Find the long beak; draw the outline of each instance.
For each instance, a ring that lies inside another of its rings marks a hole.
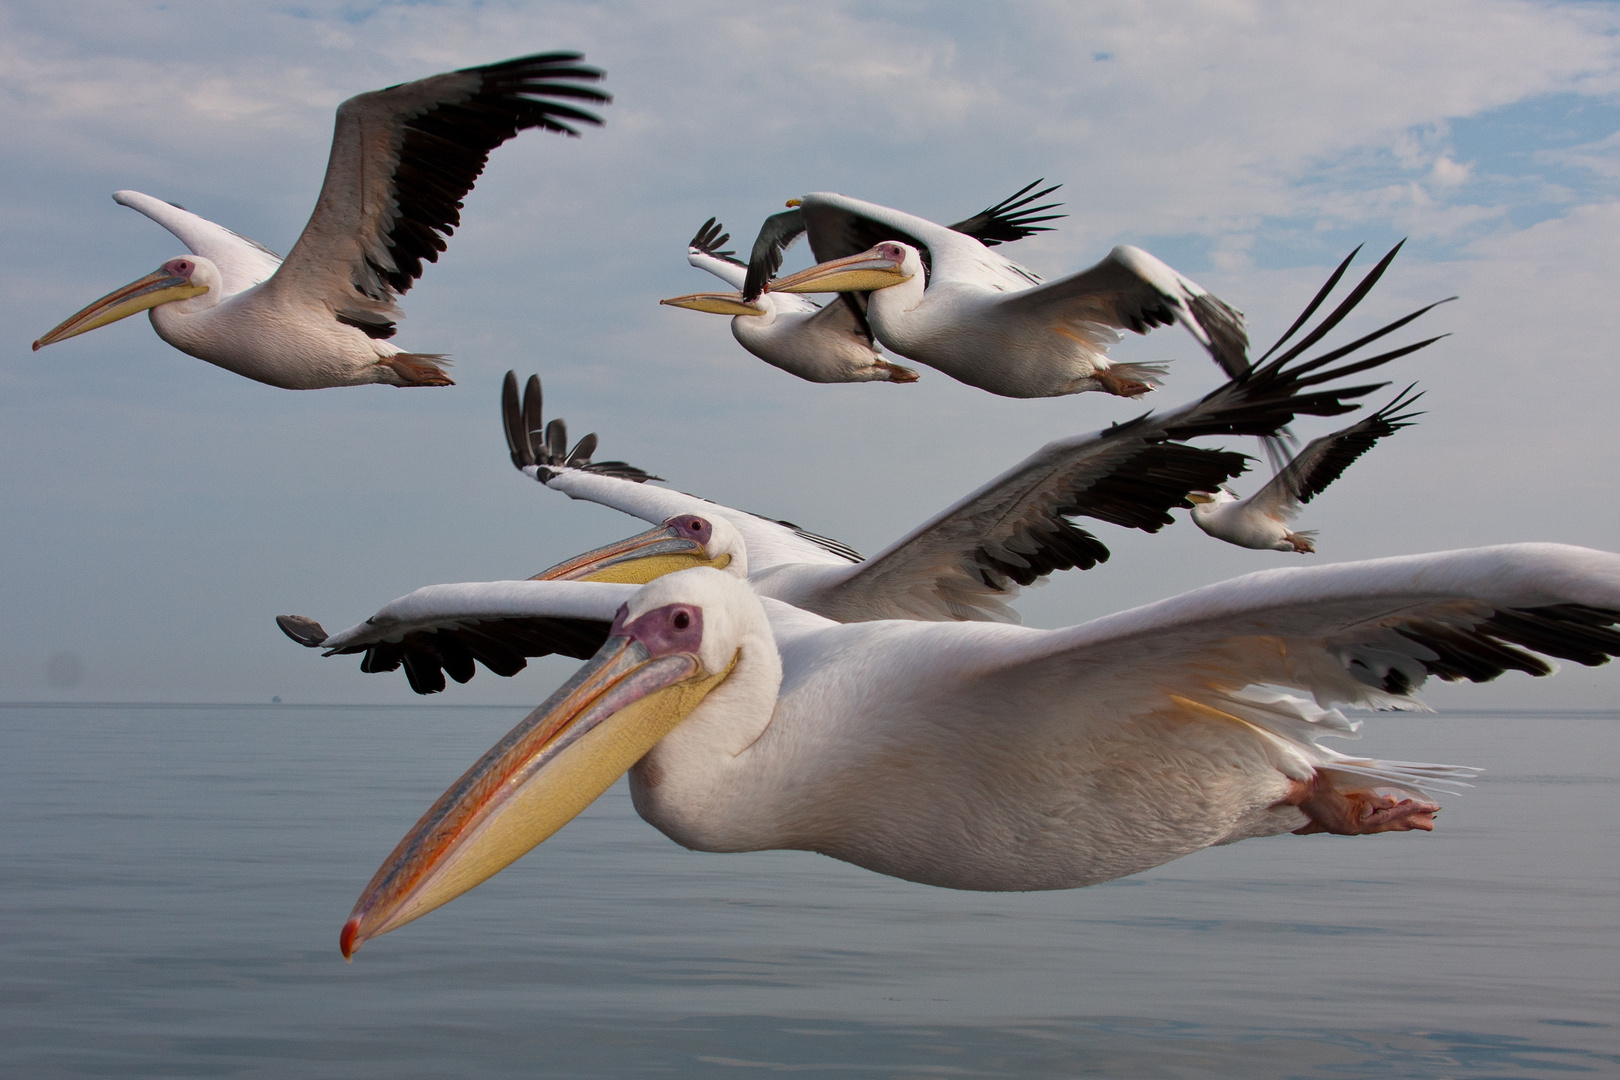
[[[700,544],[669,526],[652,529],[627,539],[584,553],[533,576],[530,580],[573,580],[643,584],[670,573],[699,566],[724,569],[732,559],[728,552],[711,559]]]
[[[368,940],[407,924],[478,885],[549,837],[593,802],[703,700],[732,670],[708,674],[694,655],[676,652],[654,658],[642,642],[616,633],[580,671],[512,730],[446,791],[402,840],[372,878],[343,927],[339,943],[346,960]]]
[[[827,261],[769,284],[769,291],[803,293],[873,291],[897,284],[911,276],[901,272],[901,264],[890,257],[879,255],[875,248],[858,255]]]
[[[659,304],[732,316],[743,315],[759,316],[765,313],[765,307],[757,302],[745,301],[739,293],[697,293],[661,300]]]
[[[101,298],[66,320],[33,343],[33,350],[92,330],[165,303],[186,299],[207,292],[207,286],[192,285],[187,279],[160,269]]]

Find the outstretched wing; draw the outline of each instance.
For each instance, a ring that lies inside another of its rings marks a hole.
[[[752,300],[761,295],[769,282],[780,270],[785,252],[805,231],[804,217],[799,210],[795,209],[771,215],[763,222],[750,254],[745,283],[742,290],[745,299]]]
[[[161,225],[183,242],[191,252],[213,262],[221,273],[223,294],[228,297],[269,279],[283,263],[281,257],[263,245],[175,205],[132,190],[122,190],[112,194],[115,201],[139,212]]]
[[[711,216],[688,243],[688,261],[693,267],[704,270],[723,280],[732,288],[741,292],[747,272],[747,266],[731,256],[736,253],[731,250],[720,250],[730,239],[729,233],[724,232],[724,226]]]
[[[421,695],[443,691],[447,672],[458,683],[468,682],[475,672],[475,660],[500,676],[512,676],[527,666],[526,658],[555,654],[584,659],[594,654],[606,640],[615,612],[638,588],[634,585],[532,580],[438,585],[420,589],[388,604],[362,623],[327,638],[316,621],[300,616],[279,616],[276,622],[291,639],[309,648],[325,648],[325,655],[362,654],[361,671],[368,673],[390,672],[403,666],[412,689]]]
[[[1270,764],[1296,780],[1308,780],[1322,768],[1409,790],[1444,787],[1465,778],[1472,770],[1350,757],[1319,744],[1321,736],[1353,737],[1357,726],[1333,705],[1414,708],[1411,696],[1429,677],[1486,682],[1507,671],[1549,675],[1552,657],[1595,666],[1620,653],[1620,555],[1552,544],[1525,544],[1324,566],[1263,571],[1059,631],[984,626],[967,639],[960,628],[921,624],[907,634],[918,642],[908,654],[940,657],[916,672],[895,668],[890,686],[877,687],[872,707],[882,709],[890,692],[917,716],[1007,717],[1000,730],[1011,747],[1049,748],[1078,736],[1108,742],[1108,729],[1137,743],[1158,724],[1234,726],[1259,735]],[[1178,762],[1168,757],[1150,767],[1176,771]],[[1306,700],[1282,690],[1304,691],[1316,700]]]
[[[393,301],[423,273],[423,261],[435,262],[460,218],[461,200],[471,189],[494,148],[530,127],[577,136],[577,125],[602,123],[599,118],[569,102],[604,104],[611,99],[588,84],[602,78],[599,70],[580,64],[578,53],[549,53],[453,72],[357,96],[339,106],[330,160],[316,209],[280,271],[263,288],[275,293],[329,306],[340,319],[375,337],[389,337],[399,312]]]
[[[1262,571],[1046,635],[1037,647],[1003,648],[1000,655],[985,657],[985,693],[1019,694],[1019,685],[1038,684],[1048,693],[1089,693],[1112,680],[1164,694],[1196,695],[1201,685],[1219,698],[1260,684],[1308,691],[1320,704],[1397,705],[1432,676],[1447,680],[1488,681],[1511,669],[1540,677],[1555,669],[1543,656],[1597,666],[1620,652],[1620,555],[1557,544],[1518,544],[1323,566]]]
[[[1056,322],[1088,323],[1145,334],[1154,327],[1179,321],[1210,353],[1228,376],[1234,377],[1249,369],[1247,336],[1242,314],[1147,252],[1131,246],[1119,246],[1097,265],[1068,277],[1010,295],[1000,302],[1006,310],[1042,315]]]
[[[1350,426],[1312,441],[1269,482],[1248,500],[1249,507],[1283,520],[1289,520],[1297,515],[1300,505],[1309,501],[1343,474],[1348,466],[1373,447],[1379,440],[1410,424],[1421,412],[1401,412],[1423,395],[1409,386],[1394,401]]]
[[[1013,592],[1058,569],[1090,568],[1109,557],[1105,544],[1067,519],[1083,516],[1153,533],[1172,521],[1169,510],[1187,506],[1187,493],[1211,490],[1247,466],[1243,454],[1184,446],[1185,440],[1212,435],[1276,436],[1297,415],[1333,416],[1354,410],[1356,400],[1387,384],[1323,387],[1325,383],[1374,368],[1431,344],[1437,337],[1331,367],[1327,366],[1412,321],[1426,307],[1325,355],[1302,361],[1292,352],[1236,377],[1195,403],[1160,414],[1149,414],[1097,433],[1054,442],[865,562],[794,602],[840,621],[881,618],[1014,620],[1006,601]]]

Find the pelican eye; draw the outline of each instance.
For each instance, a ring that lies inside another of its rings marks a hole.
[[[691,618],[689,613],[685,611],[677,611],[672,618],[673,626],[678,630],[684,630],[690,627],[691,622]]]
[[[675,519],[673,524],[676,529],[689,535],[700,542],[705,542],[708,535],[711,531],[712,527],[708,521],[696,515],[688,517]]]

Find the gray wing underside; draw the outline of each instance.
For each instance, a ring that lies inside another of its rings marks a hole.
[[[1013,693],[1023,683],[1054,693],[1101,693],[1109,682],[1136,686],[1144,693],[1190,693],[1201,685],[1230,691],[1263,684],[1310,692],[1320,704],[1392,705],[1409,696],[1431,676],[1452,681],[1490,681],[1508,670],[1546,676],[1554,669],[1545,656],[1595,666],[1620,652],[1620,556],[1566,545],[1520,544],[1316,567],[1263,571],[1053,633],[1040,644],[987,659],[986,693]]]

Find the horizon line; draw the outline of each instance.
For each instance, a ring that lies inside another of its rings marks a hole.
[[[270,709],[340,709],[419,708],[496,709],[533,708],[533,703],[456,703],[437,701],[416,701],[396,703],[274,702],[254,701],[218,702],[110,701],[0,701],[0,709],[32,708],[145,709],[234,709],[247,708]],[[1620,713],[1620,707],[1469,708],[1443,706],[1417,710],[1371,710],[1417,717],[1428,715],[1520,716],[1525,715],[1556,716],[1600,716]],[[1365,710],[1353,710],[1359,714]]]

